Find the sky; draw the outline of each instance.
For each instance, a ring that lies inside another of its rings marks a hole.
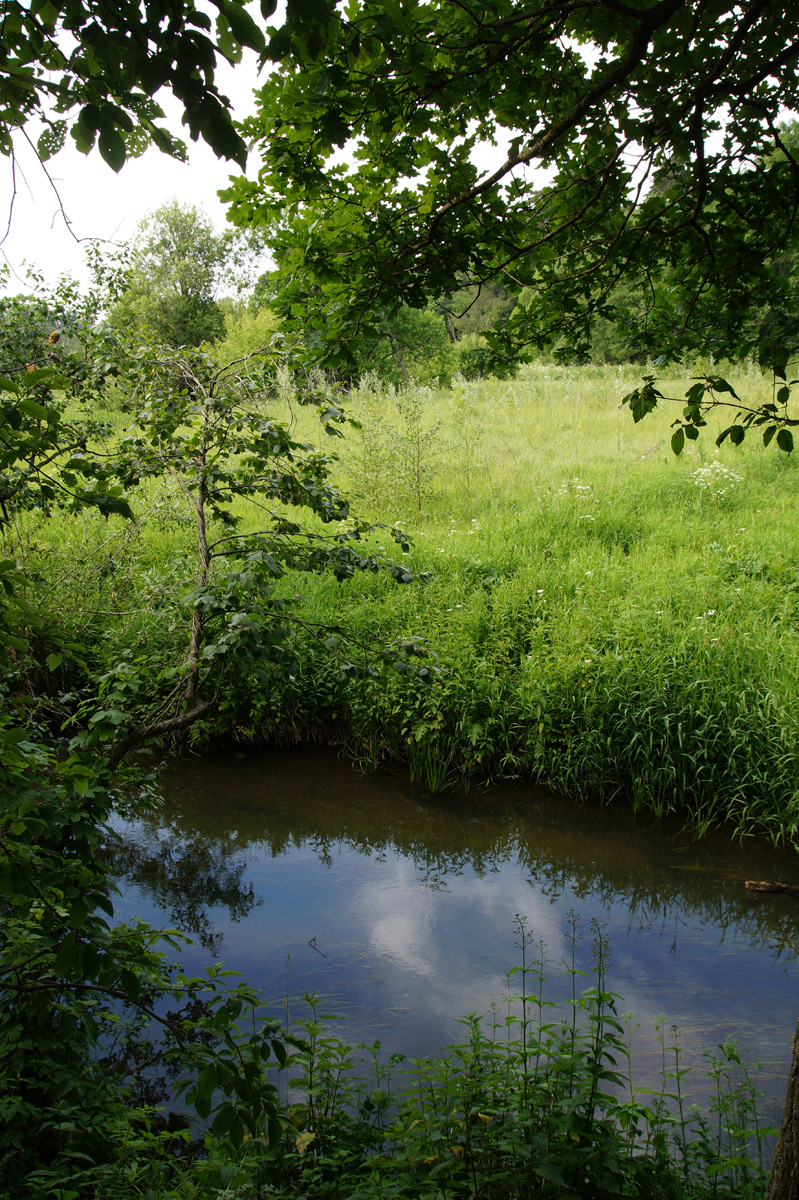
[[[25,276],[25,263],[39,267],[48,282],[54,282],[63,272],[83,279],[84,239],[98,238],[118,243],[131,239],[141,218],[172,198],[202,207],[219,231],[226,225],[225,209],[215,194],[240,170],[235,164],[218,159],[204,143],[187,141],[190,162],[182,164],[153,148],[115,174],[95,149],[88,157],[78,152],[67,135],[67,146],[47,163],[52,184],[30,145],[20,136],[16,140],[16,195],[12,161],[0,157],[0,258],[12,271],[4,291],[13,294],[31,290]],[[234,70],[223,65],[219,72],[220,90],[230,96],[236,117],[243,117],[253,110],[252,91],[258,80],[254,54],[249,56]],[[162,94],[156,98],[167,113],[167,126],[174,132],[180,131],[180,107]],[[33,143],[39,132],[30,130]]]

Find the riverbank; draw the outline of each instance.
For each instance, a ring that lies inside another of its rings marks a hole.
[[[697,835],[716,824],[793,845],[799,836],[799,567],[796,508],[799,479],[792,458],[752,441],[716,452],[709,430],[678,461],[669,448],[671,414],[662,412],[636,426],[619,401],[641,376],[635,369],[539,367],[526,367],[514,381],[459,382],[447,392],[413,387],[397,394],[368,381],[351,399],[350,411],[362,424],[339,444],[338,479],[364,516],[390,525],[399,520],[416,540],[402,565],[427,577],[400,589],[389,576],[359,576],[342,585],[327,577],[291,576],[278,586],[283,597],[300,602],[292,634],[299,655],[293,670],[229,679],[212,719],[194,728],[192,739],[264,742],[315,737],[341,745],[365,768],[388,762],[407,763],[413,779],[433,789],[510,778],[533,780],[569,795],[619,801],[658,815],[676,812]],[[47,585],[29,599],[82,654],[64,655],[47,686],[57,690],[85,689],[128,657],[163,696],[185,649],[185,601],[195,573],[193,517],[176,481],[141,487],[135,524],[117,519],[25,518],[18,528],[18,549]],[[379,646],[411,640],[427,648],[432,684],[381,667]],[[319,440],[312,415],[300,412],[298,434]],[[743,394],[766,386],[755,373],[734,381]],[[376,553],[396,551],[390,537],[376,535],[369,545]],[[318,635],[321,624],[340,627],[335,639]],[[683,394],[688,377],[671,381],[671,394]]]

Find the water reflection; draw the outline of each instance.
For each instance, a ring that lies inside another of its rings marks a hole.
[[[612,946],[611,984],[648,1029],[657,1012],[683,1027],[689,1046],[714,1044],[733,1032],[779,1075],[784,1071],[795,1021],[799,901],[790,895],[756,899],[744,890],[745,878],[775,878],[799,884],[799,861],[762,845],[731,846],[720,838],[694,846],[674,829],[635,820],[630,814],[564,804],[528,788],[508,788],[451,800],[429,797],[390,775],[360,777],[328,752],[285,752],[180,763],[164,777],[164,810],[121,825],[122,842],[116,869],[125,882],[124,911],[185,928],[278,1002],[312,989],[323,993],[331,1010],[346,1015],[351,1040],[383,1039],[388,1050],[427,1054],[457,1036],[457,1016],[486,1010],[504,995],[506,970],[514,963],[513,917],[521,912],[553,962],[553,999],[566,994],[567,982],[558,979],[569,909],[604,922]],[[581,947],[580,965],[589,967],[588,946]]]
[[[105,850],[112,864],[115,875],[149,893],[154,903],[167,917],[170,924],[198,939],[200,944],[217,956],[224,938],[223,930],[215,926],[210,910],[216,908],[226,909],[228,921],[237,922],[263,903],[245,877],[247,863],[243,856],[235,856],[224,842],[212,842],[195,835],[189,840],[178,831],[160,827],[158,819],[152,817],[122,828],[119,841]]]

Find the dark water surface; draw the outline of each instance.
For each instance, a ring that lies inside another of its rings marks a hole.
[[[652,1025],[658,1013],[680,1028],[686,1055],[692,1062],[732,1034],[750,1058],[763,1063],[762,1085],[770,1101],[781,1104],[799,1002],[799,897],[753,898],[744,887],[745,879],[774,879],[799,885],[799,857],[756,843],[732,846],[720,837],[693,845],[673,827],[655,826],[626,812],[568,804],[529,787],[507,787],[450,798],[433,797],[390,774],[358,775],[328,750],[246,753],[179,762],[163,776],[164,809],[140,820],[116,823],[123,837],[116,871],[123,893],[118,913],[184,929],[195,942],[181,957],[196,970],[213,954],[261,989],[276,1011],[303,1015],[298,997],[310,990],[324,995],[324,1010],[344,1016],[337,1032],[352,1042],[381,1040],[386,1052],[429,1054],[460,1037],[459,1015],[486,1012],[507,994],[506,972],[519,960],[514,944],[514,914],[524,915],[533,938],[546,944],[552,979],[546,994],[560,1004],[571,991],[561,963],[568,957],[569,912],[578,914],[584,933],[577,950],[579,965],[590,970],[591,919],[601,922],[611,946],[610,985],[641,1025],[635,1062],[639,1079],[655,1069]]]

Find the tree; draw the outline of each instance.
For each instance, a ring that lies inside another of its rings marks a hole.
[[[407,568],[363,549],[362,543],[377,528],[351,515],[349,503],[330,482],[335,455],[326,455],[292,437],[289,427],[269,413],[278,385],[275,368],[281,364],[281,351],[272,345],[221,368],[211,355],[185,351],[165,356],[158,351],[137,356],[136,422],[120,448],[120,462],[129,464],[127,477],[161,476],[178,491],[196,523],[196,578],[182,606],[186,624],[186,657],[159,672],[160,692],[149,665],[124,661],[101,682],[101,703],[90,702],[91,721],[73,744],[87,746],[103,741],[110,743],[109,762],[113,768],[141,744],[185,729],[230,707],[233,684],[239,688],[290,675],[298,655],[292,632],[299,626],[316,633],[321,647],[336,658],[342,678],[357,672],[347,655],[348,635],[339,626],[308,624],[291,598],[277,593],[275,584],[289,571],[330,573],[341,582],[357,573],[387,570],[398,583],[410,583],[414,577]],[[370,669],[385,661],[424,682],[431,678],[430,668],[415,662],[426,653],[409,640],[396,647],[376,648]],[[346,418],[332,400],[309,389],[296,395],[298,404],[317,404],[322,428],[333,438]],[[387,532],[402,552],[409,550],[408,536],[395,526]],[[290,513],[293,509],[311,519],[303,525]]]
[[[143,324],[165,345],[197,347],[204,342],[213,342],[225,335],[225,318],[214,296],[233,251],[232,237],[216,235],[209,220],[202,210],[192,205],[182,205],[173,199],[142,220],[132,250],[132,266],[129,285],[114,312],[115,322],[123,327],[136,323]]]
[[[244,165],[247,147],[234,127],[228,100],[217,88],[215,74],[218,57],[239,62],[243,45],[262,53],[265,43],[263,32],[246,8],[246,0],[211,0],[216,19],[187,0],[123,0],[111,6],[94,0],[67,0],[59,5],[4,0],[0,38],[0,153],[13,156],[14,134],[36,118],[45,124],[36,146],[43,162],[60,149],[69,130],[79,149],[87,154],[96,143],[105,161],[115,170],[153,143],[168,154],[184,159],[186,145],[163,124],[164,113],[153,97],[164,87],[183,104],[183,120],[193,141],[201,135],[217,155]],[[266,20],[275,10],[275,0],[261,0],[261,13]]]
[[[374,313],[403,303],[417,308],[460,287],[498,281],[531,297],[490,340],[496,359],[506,359],[556,341],[570,354],[586,350],[593,316],[612,315],[612,291],[621,280],[635,280],[645,300],[635,336],[647,353],[675,356],[687,348],[719,355],[747,350],[746,314],[778,302],[784,285],[768,263],[792,232],[799,203],[799,163],[779,135],[780,114],[799,102],[799,4],[760,0],[747,4],[661,0],[646,3],[501,0],[491,6],[362,0],[343,7],[321,0],[313,5],[289,4],[286,25],[272,34],[266,53],[278,66],[258,94],[258,113],[242,127],[263,158],[257,178],[236,180],[227,193],[235,221],[273,225],[284,284],[276,299],[287,320],[312,327],[329,362]],[[493,166],[478,166],[477,147],[500,146]],[[667,269],[674,283],[667,290],[660,282]]]
[[[773,375],[773,394],[765,401],[742,401],[725,378],[709,374],[691,385],[671,442],[676,453],[705,426],[708,409],[730,405],[736,416],[720,436],[738,445],[753,427],[786,452],[793,447],[789,363],[793,331],[781,328],[787,279],[778,268],[780,253],[795,234],[799,209],[799,160],[780,131],[781,114],[798,109],[799,4],[760,0],[737,6],[726,0],[593,0],[498,0],[488,8],[465,0],[354,0],[345,7],[320,0],[312,5],[289,4],[286,25],[272,34],[267,52],[278,67],[259,93],[257,114],[243,126],[263,157],[257,179],[237,179],[226,194],[237,222],[273,224],[284,285],[274,300],[287,323],[312,329],[322,361],[336,363],[346,343],[387,308],[422,307],[462,287],[500,281],[516,292],[531,289],[504,327],[487,336],[495,362],[557,343],[563,355],[587,354],[594,317],[614,317],[613,289],[633,284],[643,300],[628,332],[643,353],[675,359],[687,350],[720,356],[749,354],[755,347],[750,318],[758,310],[773,329],[757,349],[761,365]],[[799,1168],[796,1110],[797,1044],[782,1135],[769,1196],[793,1196]],[[651,376],[625,399],[637,421],[664,399]],[[493,166],[481,168],[474,153],[479,144],[502,147]]]

